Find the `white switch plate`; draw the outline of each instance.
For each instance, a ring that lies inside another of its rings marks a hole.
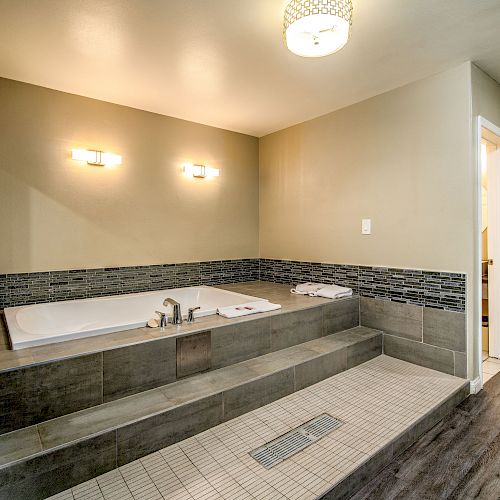
[[[362,219],[361,229],[361,233],[364,235],[370,235],[371,233],[371,219]]]

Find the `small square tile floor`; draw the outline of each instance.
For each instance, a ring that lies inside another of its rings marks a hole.
[[[482,365],[483,375],[483,383],[487,382],[487,381],[500,372],[500,359],[489,357],[483,361]]]
[[[265,406],[229,421],[58,494],[51,500],[145,500],[166,499],[199,500],[224,499],[313,499],[321,496],[404,430],[462,386],[464,380],[383,355],[374,359]],[[248,454],[253,450],[323,413],[328,413],[342,421],[343,425],[315,443],[271,469],[265,469]]]

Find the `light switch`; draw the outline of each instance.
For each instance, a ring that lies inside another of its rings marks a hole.
[[[371,219],[362,219],[361,229],[361,233],[364,235],[370,235],[371,233]]]

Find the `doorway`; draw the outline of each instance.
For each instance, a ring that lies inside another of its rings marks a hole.
[[[481,180],[481,322],[481,348],[482,375],[483,383],[500,372],[500,134],[498,128],[484,123],[481,127],[480,154]]]

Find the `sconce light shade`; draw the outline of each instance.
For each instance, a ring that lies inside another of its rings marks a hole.
[[[119,155],[111,153],[93,150],[73,149],[72,152],[72,159],[79,161],[85,161],[90,165],[111,167],[123,164],[122,163],[122,157]]]
[[[183,170],[185,175],[194,177],[199,178],[205,178],[216,177],[220,176],[220,170],[216,168],[204,166],[205,165],[199,165],[188,163],[183,166]]]

